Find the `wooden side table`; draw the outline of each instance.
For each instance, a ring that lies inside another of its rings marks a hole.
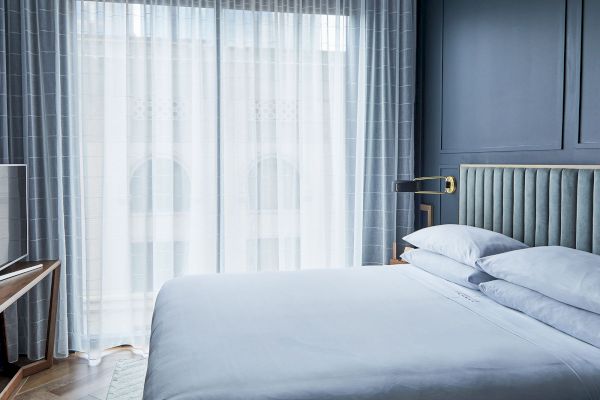
[[[60,263],[57,259],[52,261],[19,262],[15,268],[26,268],[42,263],[43,267],[30,272],[0,281],[0,340],[1,352],[0,359],[3,368],[2,375],[8,377],[10,380],[0,393],[0,400],[8,399],[19,386],[23,378],[53,366],[53,358],[58,298],[60,278]],[[8,362],[7,353],[6,326],[4,311],[43,279],[52,273],[52,279],[45,353],[44,359],[25,364]],[[14,270],[15,266],[10,268]]]
[[[389,264],[392,265],[405,264],[409,264],[401,258],[397,258],[397,245],[395,241],[394,241],[392,245],[392,257],[390,260]],[[414,248],[410,246],[405,246],[404,249],[404,253],[409,251],[414,250]]]

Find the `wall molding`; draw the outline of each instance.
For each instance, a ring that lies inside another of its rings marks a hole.
[[[451,149],[443,148],[443,139],[442,137],[440,152],[442,154],[452,154],[475,153],[498,152],[510,152],[533,151],[538,151],[563,150],[563,145],[564,129],[560,136],[560,144],[543,145],[545,144],[537,145],[509,146],[493,146],[468,149],[470,148],[463,148]]]
[[[441,71],[441,95],[439,103],[440,111],[440,135],[439,150],[440,154],[484,153],[503,152],[536,151],[542,151],[563,150],[565,146],[566,137],[572,129],[567,113],[567,102],[570,96],[567,92],[569,87],[567,81],[572,79],[569,75],[569,67],[568,63],[572,61],[569,56],[570,52],[569,28],[571,23],[569,19],[572,14],[572,0],[563,0],[564,10],[563,14],[564,20],[564,29],[562,33],[563,46],[562,47],[562,56],[563,60],[560,75],[562,81],[557,83],[562,95],[562,103],[561,107],[562,111],[560,118],[560,127],[553,136],[543,143],[538,144],[516,145],[495,145],[480,147],[459,146],[457,147],[448,147],[446,144],[452,140],[447,138],[444,120],[444,110],[445,92],[444,82],[446,78],[446,71],[444,63],[446,47],[445,39],[447,26],[446,17],[447,19],[446,4],[452,0],[443,0],[440,5],[441,11],[441,36],[440,51],[441,63],[440,67]],[[577,125],[579,125],[579,118],[577,117]]]
[[[597,19],[598,11],[583,7],[590,0],[565,0],[565,45],[562,69],[563,92],[562,127],[552,122],[552,131],[536,135],[539,140],[530,146],[503,146],[502,140],[491,137],[478,142],[491,145],[475,149],[465,138],[458,143],[448,143],[449,137],[448,132],[443,136],[444,130],[448,125],[448,120],[444,125],[443,104],[443,89],[453,90],[454,85],[443,87],[444,72],[442,68],[445,60],[451,66],[447,71],[457,68],[457,59],[450,63],[449,52],[457,48],[457,41],[445,47],[447,54],[444,55],[443,41],[448,39],[450,34],[456,30],[456,25],[444,28],[443,12],[455,14],[445,19],[456,18],[463,11],[472,18],[477,15],[474,9],[472,14],[470,8],[482,3],[466,0],[439,0],[419,3],[420,10],[423,10],[423,20],[419,28],[423,42],[423,57],[421,83],[423,88],[422,127],[422,137],[421,176],[454,174],[461,164],[483,164],[487,165],[506,164],[534,164],[538,165],[583,164],[598,165],[600,158],[600,142],[595,131],[581,132],[581,116],[594,111],[588,107],[581,108],[582,86],[600,81],[600,75],[595,68],[586,67],[587,79],[582,83],[582,43],[584,13],[588,13],[588,23]],[[418,199],[434,206],[435,224],[457,220],[458,212],[458,194],[456,200],[450,196],[425,196]],[[488,0],[501,6],[514,7],[514,12],[519,13],[518,4],[513,1],[497,0]],[[538,63],[550,62],[549,60],[531,58],[524,66],[536,70]],[[562,19],[561,3],[553,3],[554,20]],[[551,76],[555,76],[558,84],[561,69],[555,69]],[[591,123],[595,118],[583,123],[589,129],[595,129]],[[586,36],[598,37],[596,31],[592,34],[589,30]],[[553,30],[555,37],[560,37],[559,31]],[[508,56],[520,53],[516,50]],[[454,5],[461,8],[451,10]],[[561,135],[559,144],[558,135],[559,130]],[[511,144],[515,142],[513,134]],[[465,24],[471,21],[460,21]]]
[[[574,147],[579,149],[592,148],[590,149],[600,148],[600,140],[585,141],[583,138],[582,119],[582,110],[581,105],[583,100],[584,84],[584,63],[585,19],[584,15],[585,9],[585,5],[588,0],[571,0],[574,2],[576,1],[578,5],[579,17],[578,21],[579,23],[579,29],[577,29],[578,38],[576,38],[578,46],[578,56],[577,61],[578,63],[576,69],[578,73],[578,83],[577,81],[578,89],[577,103],[578,109],[578,124],[577,141]]]

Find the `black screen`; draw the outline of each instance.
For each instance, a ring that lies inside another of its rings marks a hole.
[[[27,255],[28,249],[27,212],[26,173],[26,167],[23,165],[0,165],[0,270],[22,257]]]

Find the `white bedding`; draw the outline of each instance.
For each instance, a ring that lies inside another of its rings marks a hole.
[[[296,272],[199,276],[176,279],[167,283],[158,296],[152,327],[149,364],[144,399],[460,399],[600,399],[600,350],[517,312],[496,304],[481,293],[450,283],[409,265],[395,267],[366,267],[343,270],[319,270]]]

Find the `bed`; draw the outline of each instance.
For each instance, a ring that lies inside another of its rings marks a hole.
[[[401,267],[365,267],[342,270],[319,270],[294,272],[184,277],[167,282],[158,296],[152,326],[149,363],[144,392],[144,399],[572,399],[600,399],[600,350],[525,315],[495,303],[480,292],[462,287],[407,264]],[[600,248],[600,210],[596,202],[600,195],[600,170],[582,167],[526,168],[515,166],[461,166],[460,223],[492,229],[537,246],[554,243],[596,253]],[[572,190],[579,196],[572,202]],[[583,213],[590,218],[579,220]]]

